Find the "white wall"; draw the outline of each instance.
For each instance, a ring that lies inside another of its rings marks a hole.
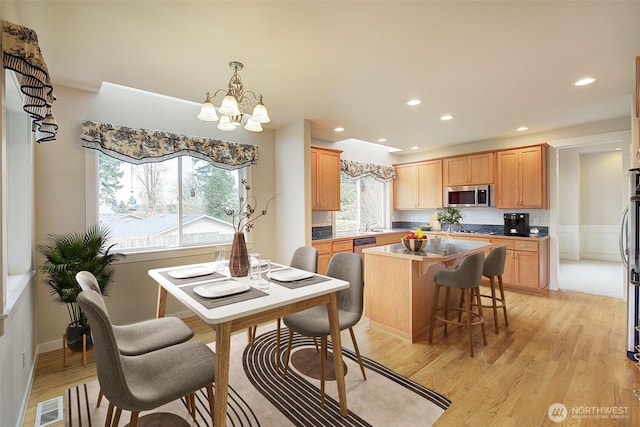
[[[0,314],[7,317],[0,320],[0,420],[2,426],[20,425],[22,415],[27,403],[30,384],[35,366],[34,324],[35,320],[34,303],[35,284],[32,273],[33,188],[32,141],[28,116],[22,110],[21,100],[12,73],[0,68],[0,127],[2,150],[1,186],[2,232],[0,236],[2,241],[0,277],[2,281],[0,288]]]
[[[275,226],[277,239],[275,239],[276,253],[276,260],[283,263],[288,264],[296,248],[301,246],[310,245],[311,222],[310,211],[311,207],[310,142],[310,123],[305,120],[300,120],[278,130],[276,134],[275,151],[276,159],[274,173],[278,197],[276,201],[277,213]]]
[[[268,130],[258,134],[240,130],[225,132],[217,130],[215,123],[203,122],[196,118],[200,106],[193,103],[105,84],[98,94],[56,85],[57,100],[54,111],[60,127],[57,141],[37,146],[35,155],[36,173],[36,243],[41,244],[49,233],[81,232],[97,221],[95,209],[95,156],[93,151],[82,148],[80,144],[81,121],[86,119],[136,127],[162,130],[189,135],[194,135],[258,145],[259,163],[251,168],[253,183],[252,190],[261,206],[276,192],[273,169],[275,164],[274,133]],[[126,323],[154,317],[157,287],[146,273],[151,268],[209,261],[214,257],[212,247],[174,251],[159,251],[149,254],[131,255],[116,264],[116,277],[106,302],[114,323]],[[37,322],[37,340],[41,352],[59,348],[61,336],[69,320],[65,307],[52,301],[46,286],[41,284],[44,278],[39,274],[36,296]],[[248,245],[265,256],[274,256],[275,226],[276,209],[257,220],[255,227],[248,238],[254,242]],[[167,308],[167,314],[184,312],[183,306],[170,297]]]

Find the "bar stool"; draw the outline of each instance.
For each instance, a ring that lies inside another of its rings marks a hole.
[[[432,344],[433,332],[436,319],[443,322],[445,337],[447,334],[447,325],[452,324],[467,327],[470,351],[470,356],[474,357],[473,346],[472,326],[480,325],[484,344],[487,344],[479,287],[481,283],[484,264],[484,252],[468,255],[456,268],[443,270],[437,273],[434,279],[436,285],[431,320],[429,340]],[[450,288],[462,289],[463,307],[449,305]],[[439,293],[442,286],[446,287],[445,303],[444,307],[438,308]],[[449,310],[460,313],[457,319],[448,319]],[[473,305],[477,306],[478,312],[474,313],[472,309]],[[459,317],[465,312],[465,320]],[[471,303],[473,298],[476,298],[476,304]],[[438,315],[439,312],[444,312],[443,316]]]
[[[503,285],[502,276],[504,272],[507,249],[507,245],[501,245],[491,250],[485,259],[482,275],[490,279],[490,285],[491,295],[480,295],[484,298],[489,298],[493,301],[491,305],[483,305],[483,307],[492,308],[493,310],[495,333],[498,334],[498,326],[497,309],[502,307],[505,322],[505,326],[509,326],[508,321],[506,303]],[[500,297],[496,296],[495,282],[494,277],[498,277],[498,284],[500,293]]]

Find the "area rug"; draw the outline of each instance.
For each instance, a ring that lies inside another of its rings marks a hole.
[[[363,358],[367,380],[363,379],[355,354],[351,351],[343,348],[343,357],[349,414],[345,417],[340,416],[337,388],[334,381],[327,380],[324,408],[320,406],[319,381],[315,372],[309,365],[314,364],[309,360],[317,353],[312,339],[295,336],[287,377],[283,377],[281,362],[280,371],[276,370],[276,353],[284,360],[288,330],[284,327],[281,331],[281,352],[276,351],[276,334],[275,330],[261,329],[252,347],[247,347],[245,334],[234,335],[232,340],[230,380],[228,401],[227,426],[241,427],[310,426],[431,426],[451,403],[447,398],[407,379],[368,358]],[[96,404],[99,387],[95,381],[68,390],[65,396],[65,425],[72,427],[77,426],[104,425],[108,403],[104,400],[98,409]],[[196,393],[197,419],[191,419],[182,401],[176,401],[152,411],[141,413],[139,426],[168,425],[171,417],[177,415],[185,420],[184,425],[197,426],[211,426],[211,421],[205,389]],[[130,412],[122,415],[119,426],[128,425]],[[167,415],[163,424],[163,414]],[[326,368],[332,370],[332,364]]]

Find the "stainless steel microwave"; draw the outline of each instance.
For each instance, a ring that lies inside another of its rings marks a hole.
[[[490,185],[476,185],[474,186],[464,186],[446,187],[445,196],[445,200],[446,206],[459,207],[486,207],[490,206]]]

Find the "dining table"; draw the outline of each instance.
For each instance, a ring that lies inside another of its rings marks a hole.
[[[267,289],[261,289],[257,282],[247,277],[231,277],[226,263],[220,266],[215,262],[150,269],[147,274],[158,283],[157,306],[156,317],[164,317],[169,293],[201,319],[215,330],[215,387],[213,425],[220,426],[226,425],[229,378],[231,339],[232,333],[300,311],[319,305],[327,304],[333,349],[334,365],[341,416],[347,416],[348,412],[342,358],[340,330],[338,317],[337,292],[349,287],[349,282],[316,274],[300,280],[283,281],[269,280],[270,284]],[[271,264],[271,277],[278,277],[277,272],[283,277],[294,277],[295,270],[283,265]],[[240,292],[220,296],[215,289],[232,289],[235,285]],[[267,273],[263,271],[261,280],[268,280]]]

